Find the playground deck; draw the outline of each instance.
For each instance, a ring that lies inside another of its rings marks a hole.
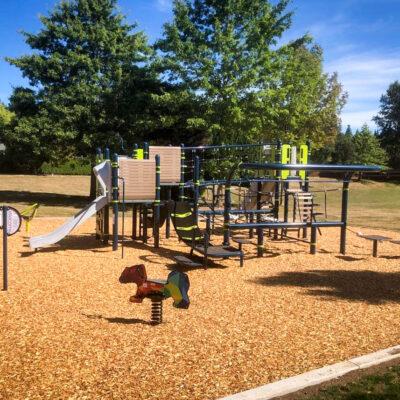
[[[121,285],[117,280],[124,266],[145,262],[149,278],[165,278],[174,265],[173,255],[188,254],[188,248],[173,238],[168,241],[162,237],[159,250],[137,243],[127,242],[124,261],[109,247],[100,247],[94,238],[94,222],[93,218],[55,247],[35,253],[23,246],[23,232],[10,239],[9,293],[0,292],[0,399],[78,398],[149,399],[214,399],[352,357],[400,343],[400,277],[399,273],[400,246],[388,243],[380,244],[379,251],[381,258],[372,259],[370,243],[349,233],[348,256],[340,256],[338,252],[338,229],[325,230],[318,240],[318,255],[308,255],[308,247],[305,243],[267,242],[268,252],[262,260],[255,258],[256,249],[245,245],[245,268],[239,269],[237,260],[221,260],[208,270],[196,269],[187,272],[191,282],[189,293],[191,304],[188,310],[174,310],[170,300],[164,304],[164,324],[154,327],[149,325],[150,313],[149,301],[141,305],[128,303],[129,296],[135,292],[135,285]],[[62,223],[63,219],[42,218],[33,221],[32,235],[48,232]],[[388,235],[388,231],[365,230],[363,232]],[[399,233],[392,233],[393,238],[399,239]]]

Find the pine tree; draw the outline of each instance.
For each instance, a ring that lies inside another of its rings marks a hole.
[[[379,165],[383,166],[387,164],[388,159],[385,150],[382,148],[379,140],[369,128],[367,124],[364,124],[359,132],[358,129],[353,137],[354,147],[354,162],[358,164],[369,165]]]
[[[382,96],[380,102],[380,112],[374,119],[379,128],[379,137],[383,147],[386,151],[389,157],[389,165],[394,168],[400,168],[400,81],[396,81],[390,85],[385,95]]]
[[[116,0],[62,0],[49,15],[40,17],[43,27],[38,34],[24,33],[27,44],[35,51],[31,54],[7,60],[12,64],[20,68],[24,76],[28,78],[33,91],[16,90],[11,101],[20,115],[13,132],[7,139],[15,153],[28,152],[35,158],[39,166],[43,161],[60,160],[73,154],[87,155],[100,145],[118,143],[120,136],[133,143],[135,128],[147,124],[143,119],[143,111],[145,107],[143,97],[149,96],[146,84],[153,81],[154,77],[144,65],[152,54],[143,32],[132,33],[136,27],[124,22],[124,16],[116,11]],[[25,96],[25,100],[30,96],[36,111],[33,115],[23,112],[21,99]]]
[[[332,156],[332,162],[336,164],[350,164],[354,163],[355,159],[355,148],[354,144],[352,131],[350,125],[348,125],[345,133],[341,133],[337,136],[334,149]]]

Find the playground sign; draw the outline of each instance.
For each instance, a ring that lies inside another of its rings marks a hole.
[[[3,289],[4,291],[8,290],[8,237],[18,232],[20,228],[22,220],[20,213],[14,208],[6,206],[2,206],[0,209],[0,229],[3,229]]]
[[[22,220],[20,213],[14,208],[12,207],[7,207],[7,218],[6,216],[7,221],[6,226],[7,224],[7,236],[11,236],[18,232],[20,228]],[[4,229],[3,224],[4,226],[3,219],[3,208],[4,207],[0,206],[0,229]]]

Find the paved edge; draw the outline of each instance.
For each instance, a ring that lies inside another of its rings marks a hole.
[[[296,392],[305,388],[323,383],[345,375],[350,372],[371,367],[383,363],[393,360],[400,357],[400,346],[395,346],[389,348],[341,362],[285,379],[232,395],[218,399],[221,400],[268,400]]]

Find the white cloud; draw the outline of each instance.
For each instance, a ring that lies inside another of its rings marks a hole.
[[[341,116],[342,124],[344,128],[349,125],[354,129],[360,128],[365,123],[371,128],[375,130],[376,126],[372,119],[377,113],[376,109],[371,110],[365,111],[343,112]]]
[[[168,11],[171,9],[172,5],[172,0],[156,0],[156,6],[159,11],[164,12]]]
[[[400,78],[400,52],[393,51],[380,54],[376,52],[362,53],[341,57],[332,62],[326,64],[326,70],[329,72],[338,72],[339,76],[339,81],[343,84],[344,90],[348,92],[349,96],[348,102],[342,115],[343,126],[349,124],[356,128],[360,127],[363,123],[367,123],[372,127],[376,126],[371,122],[371,118],[377,114],[379,109],[379,101],[381,97],[386,91],[390,83]]]

